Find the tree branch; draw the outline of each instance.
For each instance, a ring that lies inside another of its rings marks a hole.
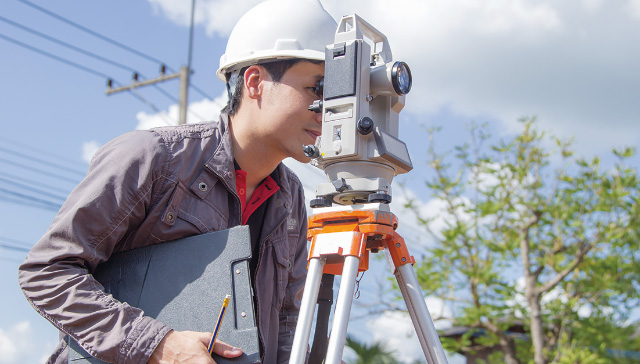
[[[525,279],[533,275],[537,276],[536,274],[531,272],[531,264],[529,254],[530,254],[529,245],[529,234],[530,230],[533,226],[539,222],[542,213],[536,211],[534,214],[534,218],[530,221],[523,227],[521,232],[523,236],[520,243],[521,247],[521,251],[522,257],[525,273]]]
[[[536,290],[536,294],[541,294],[549,291],[552,289],[572,272],[583,260],[585,255],[589,252],[594,245],[590,243],[586,243],[588,244],[583,244],[583,246],[578,253],[578,255],[570,265],[562,271],[560,272],[545,284],[537,289]]]

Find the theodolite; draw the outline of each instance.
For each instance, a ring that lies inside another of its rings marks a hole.
[[[311,241],[308,272],[292,349],[290,364],[304,364],[316,303],[323,275],[343,275],[339,291],[324,363],[337,364],[341,362],[350,312],[358,273],[368,270],[370,252],[386,251],[394,267],[394,272],[428,364],[448,363],[412,266],[415,261],[409,253],[404,241],[396,232],[398,220],[388,207],[392,199],[391,182],[396,175],[407,173],[413,168],[406,144],[399,139],[399,113],[404,108],[405,95],[411,90],[412,78],[408,65],[403,62],[394,62],[387,37],[357,15],[342,17],[337,29],[334,43],[327,46],[325,53],[325,76],[317,87],[322,89],[322,99],[313,103],[308,109],[322,114],[322,134],[313,145],[303,146],[305,154],[312,159],[311,164],[325,171],[328,181],[317,186],[315,199],[310,202],[313,212],[309,220],[308,237]]]

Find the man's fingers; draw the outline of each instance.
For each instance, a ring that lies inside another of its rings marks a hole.
[[[238,356],[243,353],[242,349],[233,346],[219,340],[216,340],[214,347],[213,352],[221,356],[228,358],[233,358]],[[212,333],[208,332],[202,332],[197,334],[199,334],[199,338],[204,345],[208,348],[212,335]]]
[[[238,357],[239,356],[243,353],[242,349],[232,346],[224,342],[217,340],[216,341],[213,351],[217,354],[223,357],[230,358]]]
[[[208,347],[209,344],[212,336],[212,333],[210,332],[194,332],[194,334],[197,334],[200,341]]]

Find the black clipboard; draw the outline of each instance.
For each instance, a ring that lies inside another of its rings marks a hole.
[[[260,363],[259,339],[253,305],[253,298],[248,264],[251,257],[251,245],[248,226],[238,226],[231,229],[204,234],[114,254],[108,261],[98,266],[93,275],[114,298],[144,310],[145,315],[155,318],[175,330],[180,331],[186,330],[212,332],[225,296],[232,295],[218,335],[219,340],[243,349],[243,355],[232,360],[214,355],[216,363]],[[74,340],[68,337],[68,364],[100,364],[105,362],[92,357]]]

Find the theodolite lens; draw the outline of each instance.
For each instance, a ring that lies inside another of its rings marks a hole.
[[[393,65],[391,74],[392,76],[392,82],[394,89],[398,95],[404,95],[410,92],[412,83],[412,79],[411,72],[408,65],[404,62],[397,62]]]

